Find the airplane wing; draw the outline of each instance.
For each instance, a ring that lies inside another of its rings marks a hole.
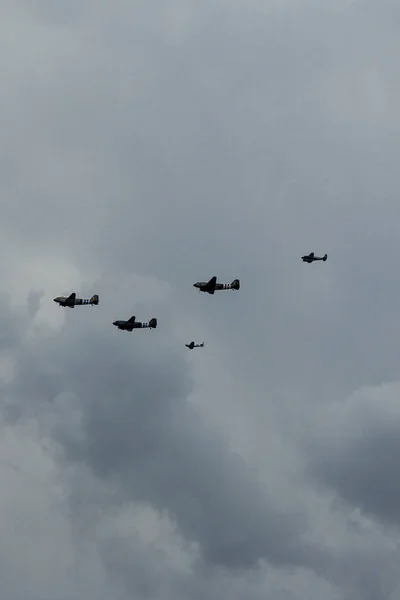
[[[212,277],[206,285],[206,289],[209,293],[214,294],[217,278],[215,275],[214,277]]]
[[[76,298],[76,293],[72,293],[67,299],[69,301],[74,301]]]
[[[135,318],[137,317],[133,316],[126,322],[130,324],[131,324],[135,323]]]
[[[309,255],[310,258],[314,258],[314,252],[311,252]]]

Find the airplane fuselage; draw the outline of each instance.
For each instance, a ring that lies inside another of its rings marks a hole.
[[[216,283],[214,288],[212,288],[216,291],[220,290],[235,289],[232,285],[233,284],[228,284]],[[206,292],[207,291],[207,282],[198,282],[194,284],[194,287],[199,288],[201,292],[202,291]]]
[[[325,262],[327,259],[327,255],[325,255],[322,257],[312,256],[306,255],[301,257],[303,262],[309,263],[309,264],[314,262],[317,261],[321,261]]]
[[[125,321],[116,321],[112,324],[118,327],[118,329],[130,331],[137,328],[144,328],[149,327],[149,324],[147,323],[136,322],[132,324],[130,324]]]

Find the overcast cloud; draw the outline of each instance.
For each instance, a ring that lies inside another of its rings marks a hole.
[[[398,69],[400,9],[393,2],[218,0],[139,0],[44,2],[5,0],[0,9],[2,85],[0,89],[1,158],[0,429],[0,597],[9,600],[376,600],[399,600],[400,521],[399,300],[398,172],[400,79]],[[191,284],[215,275],[223,282],[241,279],[241,290],[208,296],[195,291]],[[98,292],[100,306],[61,310],[51,299],[73,291],[86,297]],[[134,316],[143,321],[158,317],[158,329],[130,334],[113,329],[112,321]],[[326,264],[302,265],[299,256],[312,251],[329,254]],[[206,348],[188,353],[184,343],[204,340]]]

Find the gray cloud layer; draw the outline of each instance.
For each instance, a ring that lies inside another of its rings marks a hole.
[[[396,9],[389,3],[313,2],[182,1],[158,2],[97,0],[64,4],[3,3],[0,107],[3,147],[0,163],[2,279],[0,326],[2,521],[0,596],[12,600],[31,598],[59,600],[236,598],[294,600],[396,600],[400,592],[397,465],[398,445],[398,295],[397,270],[399,209],[397,183],[398,86]],[[194,291],[192,282],[215,275],[222,281],[241,278],[242,290],[207,297]],[[100,306],[62,311],[51,298],[74,290],[80,295],[100,294]],[[132,316],[145,320],[157,316],[159,329],[128,334],[114,330],[112,320]],[[325,265],[303,265],[298,257],[312,250],[330,255]],[[187,354],[183,344],[191,339],[207,342],[204,349]]]

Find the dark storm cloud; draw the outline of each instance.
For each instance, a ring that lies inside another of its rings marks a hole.
[[[327,411],[321,417],[326,424],[324,437],[316,439],[306,445],[310,454],[310,467],[314,475],[328,486],[340,494],[346,501],[359,508],[364,512],[380,519],[387,525],[393,524],[400,525],[400,484],[396,474],[400,451],[400,413],[397,408],[399,389],[398,383],[376,388],[365,388],[349,398],[339,407]]]
[[[231,451],[219,432],[203,421],[186,400],[192,388],[188,367],[170,344],[167,354],[141,342],[140,336],[153,334],[144,330],[122,337],[108,323],[92,332],[89,322],[72,323],[75,314],[69,317],[68,327],[42,340],[35,352],[28,341],[19,349],[15,379],[5,393],[13,407],[10,417],[14,422],[16,413],[26,418],[40,410],[49,410],[49,403],[63,392],[72,392],[81,411],[82,429],[77,431],[77,422],[61,422],[57,429],[68,457],[89,467],[99,477],[117,485],[123,502],[140,501],[149,503],[160,511],[167,510],[188,539],[199,542],[207,560],[212,563],[233,566],[252,565],[264,557],[279,564],[297,562],[295,552],[304,523],[293,515],[281,513],[271,505],[258,484],[255,475],[240,457]],[[126,352],[126,339],[131,346],[131,353]]]
[[[305,531],[304,516],[297,519],[273,506],[259,486],[255,475],[239,456],[230,451],[220,433],[204,422],[185,399],[192,389],[190,370],[171,346],[168,353],[160,352],[136,335],[121,335],[108,323],[102,327],[99,312],[90,312],[99,325],[96,329],[82,310],[68,313],[66,327],[43,336],[38,328],[36,340],[23,338],[18,348],[14,381],[2,388],[14,411],[9,423],[30,422],[34,415],[43,433],[51,431],[54,442],[64,450],[60,465],[69,472],[76,470],[76,476],[63,479],[69,500],[69,513],[76,524],[78,537],[93,537],[93,527],[100,527],[103,517],[135,502],[147,503],[160,512],[169,514],[187,541],[197,543],[208,566],[196,561],[196,579],[205,568],[204,577],[208,576],[210,567],[224,565],[239,571],[256,566],[258,559],[265,559],[271,564],[310,568],[336,585],[344,579],[353,587],[355,574],[344,576],[343,559],[333,556],[324,545],[302,541]],[[189,589],[195,580],[174,573],[164,558],[143,550],[131,535],[124,541],[112,535],[98,545],[105,568],[129,589],[143,595],[156,593],[161,581],[150,576],[154,569],[171,590]],[[132,557],[137,553],[136,565],[144,561],[142,569],[131,571]],[[370,560],[367,556],[356,569],[360,574]],[[380,586],[375,574],[370,574],[375,585]],[[121,561],[130,547],[130,556]],[[163,332],[157,332],[162,342]],[[150,332],[137,332],[149,336]]]

